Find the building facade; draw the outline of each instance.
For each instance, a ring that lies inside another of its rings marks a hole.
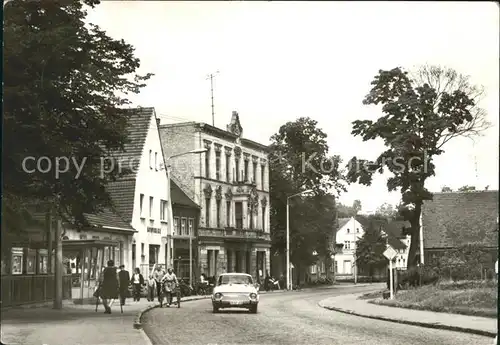
[[[200,207],[194,201],[190,199],[184,191],[171,179],[170,183],[171,189],[171,195],[173,215],[173,222],[174,230],[173,234],[174,246],[174,269],[178,278],[193,282],[196,277],[200,275],[198,267],[198,241],[197,241]]]
[[[354,275],[354,258],[355,242],[363,236],[364,230],[361,223],[353,217],[349,218],[338,218],[339,228],[336,234],[336,243],[343,244],[343,247],[341,252],[335,255],[334,269],[336,274],[341,275]]]
[[[257,278],[270,269],[270,240],[268,147],[242,137],[243,130],[237,112],[233,112],[230,125],[224,130],[202,123],[184,123],[160,126],[163,149],[167,157],[195,150],[206,150],[201,153],[181,156],[171,159],[172,173],[182,188],[201,208],[198,232],[199,254],[199,270],[209,276],[216,276],[224,272],[246,272]]]
[[[125,250],[126,254],[124,264],[128,269],[139,268],[143,274],[148,274],[155,264],[173,266],[173,227],[168,172],[166,168],[158,128],[159,120],[156,116],[154,108],[136,108],[129,110],[129,143],[125,145],[125,152],[113,156],[115,168],[126,167],[131,169],[132,173],[126,175],[120,179],[109,184],[108,188],[116,208],[124,219],[136,230],[131,243]]]

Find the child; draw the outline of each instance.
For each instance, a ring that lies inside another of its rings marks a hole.
[[[152,275],[150,275],[148,279],[148,293],[147,300],[151,302],[154,301],[154,297],[156,286],[156,282]]]

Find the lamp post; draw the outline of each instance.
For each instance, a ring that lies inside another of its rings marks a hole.
[[[192,239],[193,235],[189,229],[189,234],[189,284],[192,285],[193,277],[193,266]],[[189,154],[194,154],[203,153],[207,151],[207,149],[197,149],[172,155],[166,159],[169,161],[173,158]],[[168,187],[170,192],[171,180],[171,167],[169,164],[167,167]],[[173,215],[171,212],[170,223],[170,234],[173,234]],[[170,247],[168,243],[166,248],[171,248],[171,250],[174,251],[173,245]],[[167,260],[170,260],[170,256],[174,257],[173,256],[173,252],[171,255],[167,255]],[[172,213],[172,202],[170,210]],[[194,229],[194,223],[193,225],[193,231]],[[173,237],[172,240],[172,244],[173,242]],[[170,201],[171,203],[171,198]]]
[[[287,197],[286,212],[286,219],[287,223],[286,230],[286,259],[287,277],[286,275],[287,283],[287,289],[291,291],[291,282],[290,278],[291,274],[290,261],[290,240],[289,213],[289,200],[294,197],[297,196],[312,192],[312,190],[308,190],[297,193]]]

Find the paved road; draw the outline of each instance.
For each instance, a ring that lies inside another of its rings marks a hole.
[[[224,310],[217,314],[213,314],[210,301],[206,300],[184,303],[180,309],[174,308],[154,309],[143,317],[144,329],[154,345],[243,344],[274,345],[278,344],[353,345],[365,344],[376,345],[420,345],[424,344],[437,345],[489,345],[493,342],[491,338],[449,331],[437,330],[368,319],[330,311],[317,306],[317,302],[330,296],[348,293],[354,289],[338,288],[303,292],[267,294],[261,296],[258,314],[249,314],[245,311]],[[369,291],[370,288],[355,287],[357,292]]]

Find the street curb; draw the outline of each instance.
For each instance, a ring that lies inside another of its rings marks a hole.
[[[147,312],[155,308],[159,308],[159,304],[154,304],[156,305],[151,305],[145,308],[138,313],[135,318],[134,321],[133,325],[134,329],[142,330],[143,326],[141,320],[143,315]],[[211,296],[200,296],[200,297],[188,299],[188,300],[180,301],[183,303],[205,299],[207,299]]]
[[[446,330],[459,332],[478,335],[494,338],[497,336],[497,333],[487,331],[468,328],[453,326],[446,325],[437,323],[429,323],[413,321],[390,318],[382,316],[379,316],[363,314],[350,310],[336,307],[327,306],[320,302],[318,302],[318,306],[328,310],[335,311],[355,316],[384,321],[402,324],[406,324],[416,326],[427,328]]]

